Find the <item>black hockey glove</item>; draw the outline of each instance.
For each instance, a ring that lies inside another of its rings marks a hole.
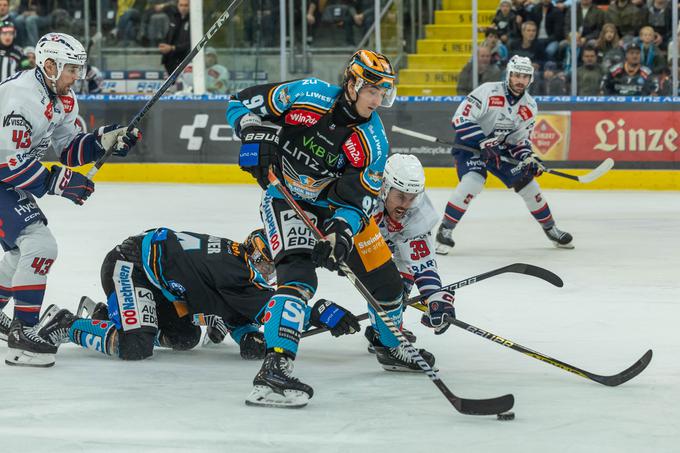
[[[246,360],[259,360],[264,359],[266,352],[266,345],[263,332],[258,331],[253,332],[248,332],[242,336],[239,344],[241,357]]]
[[[424,325],[435,330],[436,336],[443,333],[450,327],[449,319],[455,319],[454,292],[442,291],[438,291],[430,296],[427,300],[428,311],[422,315],[421,322]]]
[[[58,195],[69,199],[76,204],[80,205],[84,204],[85,200],[94,192],[95,183],[85,176],[79,173],[73,171],[69,168],[56,165],[53,165],[50,170],[50,175],[47,180],[47,193],[53,195]]]
[[[352,313],[335,303],[324,299],[319,299],[312,308],[310,316],[310,324],[315,327],[323,327],[328,328],[331,333],[335,338],[343,335],[352,334],[359,332],[361,328],[357,319]]]
[[[352,249],[352,232],[349,226],[343,219],[333,218],[326,222],[325,229],[325,238],[317,242],[312,251],[311,258],[313,263],[319,267],[324,267],[332,271],[337,271],[339,268],[339,264],[345,261],[349,255]]]
[[[278,164],[278,145],[279,141],[278,132],[276,128],[268,126],[250,126],[241,131],[242,143],[239,154],[239,165],[241,169],[251,174],[262,188],[266,189],[269,183],[267,177],[269,166]]]

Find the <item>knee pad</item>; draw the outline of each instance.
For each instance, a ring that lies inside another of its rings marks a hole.
[[[175,331],[165,332],[162,328],[160,331],[159,341],[161,346],[172,348],[173,350],[180,351],[191,350],[199,344],[201,335],[201,330],[199,326],[189,325],[181,331]]]
[[[456,187],[456,191],[464,195],[465,199],[470,196],[475,197],[481,193],[484,187],[486,179],[483,175],[473,171],[464,174]]]
[[[141,360],[152,356],[153,354],[154,341],[156,336],[155,332],[140,329],[130,332],[125,332],[122,330],[118,330],[118,355],[120,359],[127,360]]]
[[[40,222],[36,222],[26,227],[22,232],[17,240],[17,244],[22,256],[34,256],[42,259],[56,261],[58,254],[58,248],[56,240],[47,226]]]
[[[525,185],[518,190],[517,188],[515,189],[518,195],[520,195],[531,210],[537,209],[545,204],[540,192],[540,188],[536,180],[532,178],[531,180],[527,181]]]
[[[316,291],[318,283],[315,267],[307,255],[290,255],[284,257],[276,266],[278,294],[285,294],[299,298],[305,303],[311,299]]]
[[[366,287],[381,305],[392,306],[392,305],[401,303],[401,299],[404,291],[404,285],[400,274],[394,262],[391,259],[389,262],[362,278],[362,281]]]
[[[524,197],[521,193],[523,191],[528,187],[533,185],[538,188],[538,184],[537,183],[532,175],[527,175],[516,181],[513,186],[514,191]]]

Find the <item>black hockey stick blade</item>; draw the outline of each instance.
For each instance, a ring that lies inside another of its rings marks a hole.
[[[504,268],[506,272],[513,272],[533,276],[541,279],[557,287],[564,287],[564,282],[560,277],[554,273],[546,269],[534,265],[523,263],[515,263]]]
[[[632,379],[644,371],[651,361],[654,352],[650,349],[637,361],[627,369],[617,374],[609,376],[603,376],[592,374],[588,375],[591,379],[604,385],[612,387],[620,385]]]
[[[454,406],[460,413],[468,415],[494,415],[509,411],[514,405],[514,396],[511,394],[507,394],[499,397],[488,399],[467,399],[459,398],[459,401]]]

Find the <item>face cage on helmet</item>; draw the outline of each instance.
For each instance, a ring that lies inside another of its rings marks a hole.
[[[377,85],[368,83],[361,77],[355,75],[355,91],[358,97],[359,92],[364,86],[364,84],[375,86],[379,88],[382,88],[387,90],[382,100],[380,105],[383,107],[388,108],[392,106],[396,97],[396,87],[393,83],[390,88],[382,85],[383,84]]]

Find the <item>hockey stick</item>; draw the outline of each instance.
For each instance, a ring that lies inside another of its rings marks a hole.
[[[543,172],[583,183],[589,183],[594,181],[602,176],[614,167],[614,160],[611,158],[607,158],[594,169],[585,175],[579,176],[566,173],[557,170],[546,168]],[[433,136],[406,129],[393,125],[391,130],[398,133],[420,139],[426,141],[442,144],[479,155],[479,150],[475,148],[443,140]],[[521,165],[522,161],[505,156],[499,156],[502,161],[515,165]]]
[[[648,365],[652,358],[653,353],[651,349],[647,351],[644,355],[628,368],[621,372],[613,375],[605,376],[599,375],[579,368],[538,352],[490,332],[457,319],[449,319],[449,323],[477,335],[488,340],[519,352],[531,357],[582,377],[610,387],[617,386],[626,382],[640,374]],[[425,307],[421,305],[413,305],[419,310],[426,311]]]
[[[150,98],[128,125],[128,132],[137,126],[148,112],[168,89],[173,85],[178,77],[193,59],[203,48],[212,37],[224,24],[241,4],[242,0],[232,0],[229,6],[215,22],[203,37],[175,69],[156,92],[151,99]],[[114,147],[110,147],[96,162],[87,174],[87,178],[92,179],[106,161],[110,158],[114,151]]]
[[[376,312],[376,313],[405,348],[407,353],[413,358],[418,365],[437,387],[458,412],[469,415],[490,415],[502,413],[510,410],[514,404],[514,398],[511,394],[489,399],[467,399],[461,398],[452,393],[422,356],[404,336],[391,319],[382,309],[378,302],[348,266],[343,261],[339,267],[347,277]],[[288,190],[275,175],[270,167],[268,174],[269,181],[284,197],[289,206],[293,209],[309,229],[317,240],[323,240],[324,236],[299,205]]]
[[[560,277],[548,270],[534,265],[522,263],[516,263],[509,265],[467,278],[440,288],[440,290],[449,291],[455,290],[484,280],[504,273],[515,273],[527,275],[539,278],[548,282],[555,286],[559,287],[563,287],[563,282]],[[324,327],[310,329],[302,334],[303,338],[326,332],[328,329]],[[405,306],[417,304],[427,298],[423,295],[418,295],[403,302]],[[364,313],[357,316],[357,320],[361,321],[369,318],[368,313]]]

